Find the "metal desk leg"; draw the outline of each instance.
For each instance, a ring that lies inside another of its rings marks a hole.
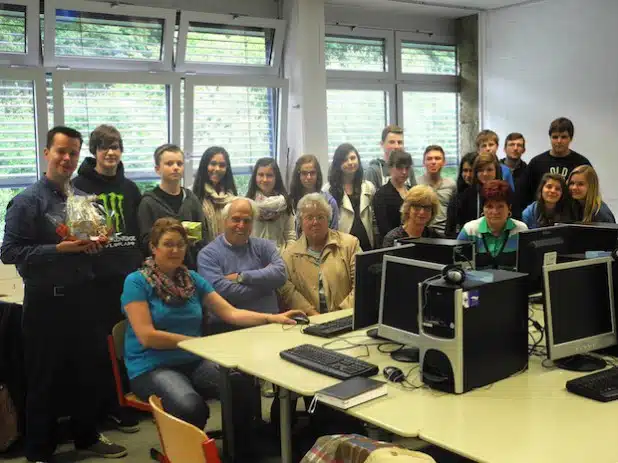
[[[281,453],[282,463],[292,463],[292,453],[291,430],[291,416],[292,414],[290,396],[290,392],[282,387],[279,388],[280,412],[280,425],[281,447]]]
[[[235,462],[234,448],[234,437],[232,403],[231,369],[220,366],[220,395],[223,435],[223,454],[225,462]]]

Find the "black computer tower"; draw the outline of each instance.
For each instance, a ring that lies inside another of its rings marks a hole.
[[[496,382],[525,369],[528,363],[528,296],[526,290],[526,274],[500,270],[488,270],[480,273],[483,281],[468,278],[459,285],[449,283],[443,278],[425,283],[419,289],[420,322],[419,339],[421,373],[423,382],[432,388],[451,393],[461,393]]]

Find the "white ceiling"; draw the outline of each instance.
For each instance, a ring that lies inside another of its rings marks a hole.
[[[540,0],[427,0],[429,1],[417,0],[326,0],[328,5],[355,7],[367,9],[401,13],[436,16],[448,18],[453,18],[470,15],[482,11],[511,6]]]

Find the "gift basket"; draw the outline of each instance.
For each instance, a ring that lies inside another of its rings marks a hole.
[[[56,233],[64,240],[86,240],[97,241],[104,245],[112,239],[113,234],[112,219],[111,214],[108,214],[102,205],[97,202],[97,197],[93,195],[77,195],[69,188],[67,192],[67,199],[63,213],[49,214],[47,215],[56,227]]]

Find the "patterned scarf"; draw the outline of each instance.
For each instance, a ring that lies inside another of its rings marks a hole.
[[[167,275],[157,266],[152,257],[148,257],[145,261],[142,267],[139,271],[145,277],[147,281],[154,289],[158,297],[166,304],[172,306],[180,306],[193,296],[196,290],[195,285],[187,267],[181,266],[177,269],[173,279]]]
[[[256,194],[255,201],[259,210],[259,220],[264,221],[274,221],[278,219],[281,214],[287,210],[287,203],[283,195],[266,196],[259,192]]]
[[[212,186],[206,183],[204,186],[205,196],[202,205],[203,210],[208,223],[211,225],[209,230],[212,234],[207,241],[211,241],[216,237],[223,232],[223,221],[221,215],[224,206],[236,198],[232,193],[222,192],[218,193]]]

